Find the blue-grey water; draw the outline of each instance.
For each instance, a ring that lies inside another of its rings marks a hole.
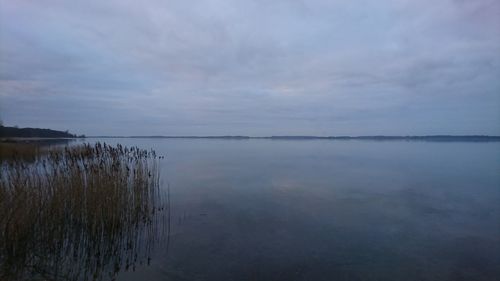
[[[329,280],[500,280],[500,143],[403,141],[279,140],[166,139],[100,139],[106,142],[154,149],[166,158],[161,162],[163,189],[169,186],[171,215],[169,244],[157,248],[149,266],[137,266],[136,271],[118,274],[118,280]]]

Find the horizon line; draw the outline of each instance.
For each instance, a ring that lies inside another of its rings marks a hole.
[[[119,136],[108,136],[104,135],[102,136],[97,135],[93,136],[84,136],[87,138],[149,138],[182,139],[384,139],[388,140],[393,139],[468,139],[500,140],[500,135],[364,135],[352,136],[348,135],[332,136],[299,135],[283,135],[261,136],[231,135],[141,135]]]

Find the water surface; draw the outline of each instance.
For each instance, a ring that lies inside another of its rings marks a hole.
[[[162,162],[163,187],[170,190],[170,242],[156,250],[150,266],[138,267],[135,272],[126,272],[119,275],[118,280],[372,280],[500,280],[500,146],[498,142],[486,143],[464,142],[284,140],[147,139],[101,139],[106,142],[152,148],[166,157]]]

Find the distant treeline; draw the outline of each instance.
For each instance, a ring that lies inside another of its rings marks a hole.
[[[23,138],[71,138],[84,137],[84,135],[77,136],[77,135],[69,133],[68,131],[60,131],[48,129],[30,128],[20,128],[14,127],[0,126],[0,138],[12,137]]]
[[[232,136],[227,136],[94,136],[100,138],[152,138],[175,139],[232,139],[236,140],[257,139],[286,140],[371,140],[386,141],[397,140],[420,141],[453,141],[486,142],[493,141],[491,142],[496,142],[500,141],[500,136],[478,135],[439,135],[417,136],[386,136],[382,135],[376,136],[263,136],[259,137],[249,136],[237,136],[239,135]]]
[[[376,136],[328,136],[324,137],[318,136],[278,136],[264,137],[271,139],[295,139],[299,140],[301,139],[305,140],[312,139],[320,139],[343,140],[378,140],[382,141],[387,140],[387,141],[394,140],[409,140],[416,141],[420,140],[425,141],[500,141],[500,136],[478,135],[439,135],[417,136],[390,136],[378,135]]]

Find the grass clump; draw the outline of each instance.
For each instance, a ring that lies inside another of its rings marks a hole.
[[[101,280],[106,278],[113,279],[119,271],[135,269],[136,264],[149,262],[152,247],[164,231],[161,213],[165,208],[160,196],[159,158],[154,151],[147,151],[134,147],[112,146],[98,143],[94,145],[87,144],[56,149],[51,149],[29,162],[21,157],[2,162],[0,166],[0,262],[0,280]]]

